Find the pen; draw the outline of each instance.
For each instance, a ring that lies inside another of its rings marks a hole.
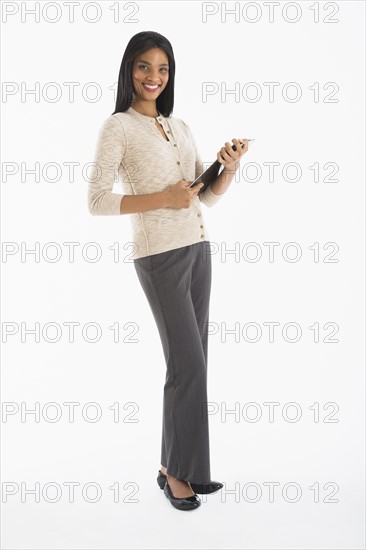
[[[239,139],[240,144],[241,142],[241,147],[245,146],[244,145],[244,143]],[[232,148],[235,152],[236,150],[236,146],[234,145],[232,145]],[[248,139],[248,141],[254,141],[255,139],[256,138],[252,138]]]
[[[236,149],[235,145],[232,145],[232,148],[235,152],[236,150]],[[254,141],[255,139],[256,138],[252,138],[248,139],[248,141]],[[244,144],[241,142],[241,140],[238,141],[241,143],[241,147],[243,147]]]

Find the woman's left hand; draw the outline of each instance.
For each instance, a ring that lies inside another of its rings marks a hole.
[[[236,151],[233,150],[231,145],[229,142],[225,142],[225,146],[221,148],[217,155],[217,160],[223,165],[226,170],[235,170],[239,167],[239,163],[241,158],[248,150],[248,139],[237,139],[233,138],[232,141],[236,147]],[[240,146],[244,143],[243,147]]]

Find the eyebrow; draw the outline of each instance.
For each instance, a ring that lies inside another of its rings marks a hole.
[[[148,64],[146,65],[151,65],[151,63],[142,59],[141,59],[137,62],[142,62]],[[163,64],[160,64],[160,66],[167,66],[169,65],[165,63],[161,63]]]

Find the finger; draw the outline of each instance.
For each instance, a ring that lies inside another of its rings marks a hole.
[[[228,154],[236,154],[236,153],[232,148],[232,144],[228,142],[225,142],[225,148]]]
[[[198,194],[200,188],[199,186],[195,186],[193,190],[193,191],[192,195],[194,196]]]
[[[240,152],[241,148],[240,145],[237,145],[237,151],[234,151],[230,142],[225,142],[225,148],[232,161],[238,160],[240,157]]]
[[[225,153],[220,152],[219,155],[219,161],[225,166],[227,164],[232,162],[232,159]]]
[[[225,164],[227,162],[233,162],[233,160],[236,160],[237,157],[233,158],[230,156],[226,147],[222,147],[218,153],[217,154],[217,159],[221,164]],[[233,154],[235,154],[235,153],[232,149],[231,145],[227,142],[224,144],[230,149]]]
[[[222,147],[220,151],[221,157],[227,162],[232,162],[236,160],[237,158],[236,152],[232,151],[232,155],[229,154],[226,148],[227,147]],[[233,155],[235,156],[232,156]]]
[[[218,160],[221,164],[225,165],[227,161],[228,160],[224,158],[224,152],[223,154],[221,150],[220,150],[217,155]]]
[[[233,138],[232,140],[234,143],[236,147],[239,154],[239,160],[243,154],[248,150],[248,140],[246,139],[237,139]]]
[[[199,182],[201,183],[197,184],[190,189],[192,192],[192,194],[197,194],[199,191],[202,186],[203,188],[204,183],[203,182]]]
[[[241,141],[243,144],[242,151],[245,152],[248,150],[249,146],[249,140],[247,138],[243,138],[238,141]]]
[[[232,138],[232,141],[236,147],[238,153],[240,158],[248,145],[248,140],[246,139],[240,139]]]
[[[242,145],[241,140],[234,138],[233,137],[232,141],[236,148],[239,154],[240,155],[241,155],[242,149]]]
[[[221,151],[220,150],[217,154],[217,158],[218,162],[220,162],[222,164],[226,163],[225,162],[221,155]]]

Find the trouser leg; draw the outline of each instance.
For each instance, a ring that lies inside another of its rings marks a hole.
[[[209,294],[205,285],[211,282],[211,264],[198,259],[198,253],[204,243],[196,244],[140,259],[135,264],[137,273],[148,300],[160,334],[167,367],[163,399],[163,427],[161,457],[161,464],[167,467],[169,474],[177,478],[197,483],[210,482],[209,431],[207,412],[207,325],[203,325],[208,317],[208,306]]]
[[[209,309],[211,285],[212,273],[210,244],[207,240],[199,244],[198,249],[192,271],[191,290],[191,295],[201,339],[203,351],[205,356],[206,366],[208,365],[208,335]]]

